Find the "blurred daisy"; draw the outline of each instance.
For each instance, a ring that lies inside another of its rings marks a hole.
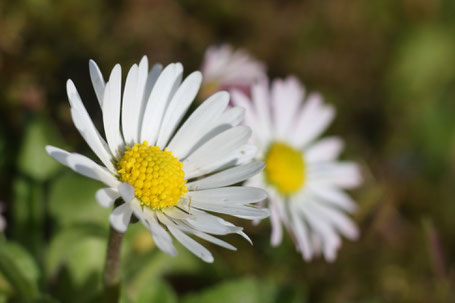
[[[6,220],[2,215],[2,214],[6,209],[5,205],[4,203],[0,201],[0,232],[3,232],[6,228],[7,225]]]
[[[310,94],[303,103],[304,89],[296,78],[290,77],[284,80],[274,80],[270,90],[266,79],[253,86],[251,99],[239,92],[232,92],[233,104],[247,108],[245,122],[253,128],[255,142],[259,147],[258,157],[266,162],[266,167],[263,173],[251,179],[247,185],[266,188],[269,194],[268,205],[271,212],[272,229],[271,242],[274,247],[282,242],[282,224],[285,226],[305,260],[310,260],[316,255],[323,254],[326,260],[333,261],[341,243],[340,234],[350,239],[358,238],[358,228],[345,213],[355,211],[356,205],[343,190],[357,186],[362,182],[359,168],[355,163],[336,160],[343,147],[343,141],[337,137],[331,137],[315,140],[330,124],[335,114],[333,107],[324,104],[319,94]]]
[[[226,110],[230,95],[226,92],[219,92],[208,99],[178,128],[188,108],[197,94],[202,79],[201,72],[193,72],[182,82],[183,66],[179,63],[170,64],[165,68],[156,63],[149,72],[147,60],[145,56],[138,65],[133,65],[128,73],[122,94],[120,64],[114,67],[106,83],[97,65],[90,60],[90,75],[98,101],[102,110],[106,141],[99,133],[86,110],[72,81],[67,81],[67,90],[73,122],[87,143],[103,164],[102,166],[82,155],[68,152],[52,146],[46,146],[47,152],[58,161],[85,176],[102,182],[108,187],[97,190],[96,199],[102,207],[111,207],[118,198],[124,199],[120,205],[116,203],[110,217],[110,223],[118,232],[126,232],[133,213],[149,231],[156,245],[166,253],[173,256],[177,254],[171,235],[192,252],[206,262],[213,262],[213,257],[208,250],[187,234],[192,235],[229,249],[236,250],[233,246],[213,236],[237,233],[248,239],[241,229],[211,213],[221,213],[245,219],[258,219],[268,216],[268,211],[250,205],[266,198],[266,193],[262,189],[230,185],[238,183],[262,171],[263,162],[249,162],[257,149],[247,142],[251,134],[250,127],[238,125],[244,117],[244,110],[238,107]]]
[[[257,80],[265,77],[265,67],[263,64],[252,57],[244,49],[233,50],[231,46],[227,44],[219,46],[212,46],[206,50],[201,69],[204,78],[201,93],[205,97],[219,90],[228,90],[235,89],[240,90],[249,95],[250,86]]]

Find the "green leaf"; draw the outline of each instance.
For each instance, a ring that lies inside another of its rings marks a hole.
[[[18,296],[25,299],[32,299],[37,298],[39,293],[38,288],[38,281],[40,278],[40,272],[35,262],[28,252],[19,245],[11,242],[2,242],[0,245],[0,272],[8,283],[12,286]]]
[[[149,303],[153,302],[168,303],[177,303],[177,296],[172,288],[166,283],[160,279],[152,280],[142,289],[137,298],[134,302],[139,303]]]
[[[105,227],[89,223],[85,223],[83,224],[76,224],[62,229],[52,240],[49,246],[46,261],[46,275],[49,276],[55,274],[58,268],[63,264],[69,261],[71,263],[78,263],[79,257],[73,258],[75,251],[81,250],[80,245],[85,246],[84,242],[88,241],[91,239],[99,239],[102,243],[107,237],[107,230]],[[104,247],[100,252],[96,252],[97,255],[101,255],[104,259]],[[81,252],[85,254],[83,247]],[[86,271],[82,267],[81,272]],[[77,273],[79,276],[85,273]],[[102,258],[96,257],[97,261]],[[77,272],[80,269],[76,269]]]
[[[99,274],[100,278],[103,271],[105,261],[106,249],[106,241],[104,240],[93,238],[88,238],[76,244],[70,253],[67,262],[69,269],[76,284],[83,283],[94,273]]]
[[[13,187],[14,199],[12,205],[12,215],[13,219],[10,227],[15,240],[19,242],[23,245],[36,256],[41,256],[43,252],[44,224],[44,208],[44,193],[43,186],[35,181],[24,177],[18,177],[13,182]]]
[[[182,303],[207,303],[211,302],[224,303],[262,303],[273,302],[275,301],[276,291],[275,287],[264,282],[261,282],[253,278],[241,278],[241,279],[225,282],[223,282],[207,290],[200,292],[202,293],[188,295],[183,299]]]
[[[421,27],[408,32],[406,36],[400,40],[394,64],[390,73],[390,83],[394,92],[401,93],[415,107],[416,99],[425,101],[428,98],[432,98],[442,90],[440,89],[452,81],[454,74],[454,69],[452,68],[455,63],[455,45],[452,32],[448,31],[446,27],[435,26]],[[400,102],[404,101],[399,99]]]
[[[56,303],[60,302],[55,299],[47,295],[45,295],[41,297],[35,300],[34,299],[32,303]]]
[[[150,234],[140,223],[130,225],[126,234],[124,246],[130,250],[128,254],[123,258],[122,265],[122,271],[124,280],[128,282],[123,285],[133,297],[140,293],[143,289],[149,286],[151,280],[155,280],[166,274],[173,273],[194,273],[201,270],[202,262],[190,252],[177,244],[178,254],[175,258],[166,254],[156,247],[150,253],[142,254],[136,252],[131,247],[135,246],[134,241],[140,241],[141,237],[137,238],[133,237],[143,232]]]
[[[52,287],[54,296],[64,302],[89,302],[99,294],[102,288],[101,281],[105,260],[107,231],[102,227],[93,225],[87,224],[64,228],[53,239],[49,247],[46,262],[46,276],[49,281],[54,281]]]
[[[71,225],[77,222],[91,222],[106,226],[108,226],[108,217],[111,210],[102,208],[95,200],[95,191],[102,187],[102,184],[98,182],[79,175],[69,170],[51,184],[49,195],[49,212],[54,218],[58,225],[63,226]]]
[[[19,153],[18,160],[18,166],[21,171],[27,175],[37,180],[43,181],[55,174],[61,167],[61,165],[47,154],[44,147],[49,144],[60,146],[62,145],[59,140],[55,126],[52,125],[43,118],[35,118],[27,127]]]

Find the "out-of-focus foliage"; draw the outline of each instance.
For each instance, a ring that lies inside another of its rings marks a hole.
[[[98,207],[93,194],[100,184],[76,175],[49,158],[42,149],[47,143],[93,156],[72,124],[65,92],[65,82],[69,77],[74,80],[92,117],[101,127],[100,112],[88,76],[88,58],[96,59],[105,76],[117,61],[125,66],[137,61],[146,53],[152,62],[182,61],[187,73],[199,67],[205,49],[215,43],[227,42],[246,49],[268,65],[269,74],[274,77],[295,74],[305,83],[308,91],[319,90],[337,109],[337,118],[328,133],[342,135],[346,141],[345,159],[359,159],[364,169],[365,185],[352,194],[360,204],[356,218],[363,236],[355,243],[344,242],[336,263],[328,264],[320,260],[305,264],[288,237],[279,248],[269,246],[269,225],[245,226],[254,241],[254,248],[238,237],[227,237],[239,250],[235,253],[206,244],[215,253],[215,263],[207,266],[182,248],[177,258],[170,257],[155,249],[146,231],[137,224],[128,230],[122,253],[122,302],[341,302],[364,303],[395,302],[455,302],[455,202],[455,136],[455,2],[451,0],[321,0],[293,1],[190,0],[172,1],[5,0],[0,2],[0,200],[6,202],[8,226],[4,235],[0,235],[0,302],[99,302],[109,211]]]

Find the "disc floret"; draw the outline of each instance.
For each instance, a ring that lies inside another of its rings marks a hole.
[[[141,144],[137,143],[132,147],[128,147],[122,158],[117,164],[117,168],[119,175],[121,181],[129,183],[134,187],[136,196],[143,206],[149,207],[153,209],[160,209],[176,205],[180,199],[187,191],[185,176],[183,169],[184,164],[177,159],[172,153],[166,149],[162,150],[157,146],[149,146],[146,140]]]

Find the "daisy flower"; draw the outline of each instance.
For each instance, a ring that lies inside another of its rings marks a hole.
[[[102,182],[107,186],[96,191],[96,199],[102,207],[115,206],[109,217],[112,228],[125,233],[133,215],[149,230],[156,245],[166,253],[173,256],[177,254],[171,235],[185,247],[206,262],[213,262],[212,253],[188,235],[195,236],[234,251],[234,246],[214,236],[236,233],[248,238],[240,228],[212,213],[219,213],[252,220],[268,217],[268,210],[258,208],[251,204],[263,200],[266,196],[265,191],[256,187],[232,186],[262,171],[263,163],[258,161],[250,162],[258,148],[248,143],[251,133],[249,126],[239,126],[245,111],[240,108],[227,109],[230,95],[226,92],[219,92],[210,97],[184,121],[182,120],[199,89],[202,79],[201,72],[194,72],[182,81],[183,68],[180,63],[173,63],[164,68],[156,63],[149,72],[147,58],[143,57],[139,64],[134,64],[129,70],[122,93],[121,68],[118,64],[113,68],[107,83],[94,61],[89,62],[91,80],[102,112],[105,140],[96,129],[72,81],[67,81],[67,92],[74,124],[102,165],[80,154],[68,152],[53,146],[46,146],[47,152],[60,163],[85,176]]]
[[[238,89],[248,94],[252,84],[257,80],[265,77],[265,67],[263,64],[252,57],[243,49],[234,50],[228,43],[223,45],[210,47],[206,50],[201,68],[204,78],[202,86],[202,95],[206,96],[220,90],[225,90]]]
[[[328,137],[316,140],[321,133],[328,127],[334,117],[334,107],[324,104],[320,95],[315,93],[311,94],[304,100],[304,89],[296,78],[290,77],[284,80],[274,80],[269,91],[268,80],[261,81],[253,86],[251,99],[240,92],[232,92],[233,104],[246,108],[245,122],[254,130],[254,141],[259,147],[257,157],[265,161],[266,167],[262,173],[249,181],[247,185],[265,188],[269,192],[268,206],[271,212],[271,222],[272,228],[271,243],[275,246],[282,242],[282,223],[292,237],[297,248],[307,261],[322,253],[326,260],[333,261],[341,244],[340,234],[350,239],[355,239],[359,236],[357,227],[346,214],[355,211],[356,205],[343,190],[355,187],[361,183],[359,168],[355,163],[336,160],[344,145],[339,137]]]

